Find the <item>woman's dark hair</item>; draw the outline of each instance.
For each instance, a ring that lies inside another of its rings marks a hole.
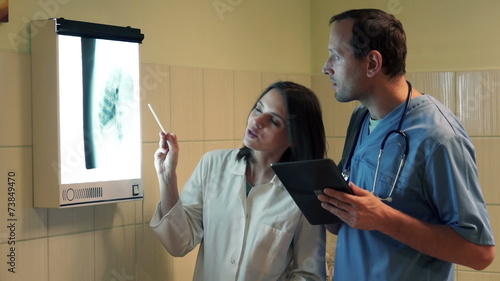
[[[392,15],[377,9],[356,9],[343,12],[334,16],[330,19],[329,24],[346,19],[352,19],[354,23],[352,30],[353,35],[351,44],[355,57],[359,59],[366,57],[370,51],[375,50],[381,53],[383,59],[383,63],[382,67],[385,74],[393,78],[400,76],[405,74],[405,63],[407,51],[406,42],[406,36],[401,22]]]
[[[319,101],[316,95],[308,88],[296,83],[288,81],[279,81],[269,86],[260,96],[252,108],[252,110],[256,108],[259,100],[272,89],[276,90],[283,96],[288,114],[287,125],[288,138],[291,145],[283,154],[279,162],[283,162],[303,160],[317,159],[326,157],[326,144],[325,133],[320,105]],[[247,163],[252,160],[252,150],[244,145],[240,150],[237,156],[238,160],[244,159]]]

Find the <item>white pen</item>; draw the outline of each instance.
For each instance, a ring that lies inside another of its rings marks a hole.
[[[165,129],[163,127],[153,108],[151,104],[148,104],[148,108],[149,107],[151,112],[156,120],[159,126],[162,131],[162,132],[167,133]]]

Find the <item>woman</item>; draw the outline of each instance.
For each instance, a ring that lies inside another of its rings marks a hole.
[[[266,89],[253,107],[248,118],[247,126],[243,140],[244,145],[241,149],[219,150],[206,153],[185,185],[182,194],[179,199],[175,169],[177,165],[179,148],[176,135],[160,133],[159,149],[155,152],[155,166],[158,176],[161,199],[150,225],[169,253],[174,256],[183,256],[200,244],[194,276],[194,280],[234,280],[325,280],[325,232],[323,226],[313,226],[309,224],[270,167],[270,163],[323,158],[326,153],[325,135],[319,102],[314,93],[305,87],[292,82],[277,82]]]

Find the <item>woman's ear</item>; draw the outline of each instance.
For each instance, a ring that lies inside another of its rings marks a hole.
[[[367,64],[367,75],[368,77],[372,77],[380,71],[381,71],[383,61],[382,56],[379,51],[373,50],[371,51],[370,51],[366,57],[368,63]]]

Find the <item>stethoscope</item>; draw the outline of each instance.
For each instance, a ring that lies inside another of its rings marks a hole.
[[[378,156],[373,185],[371,193],[375,195],[383,201],[392,202],[392,195],[398,180],[400,176],[401,171],[404,166],[405,162],[409,149],[409,140],[407,134],[401,130],[403,123],[405,119],[408,108],[410,104],[412,93],[412,86],[410,82],[406,81],[408,85],[408,93],[404,109],[401,115],[399,123],[397,129],[389,131],[385,136],[382,141]],[[382,198],[376,195],[376,186],[378,178],[380,165],[382,157],[386,142],[391,135],[398,135],[402,136],[404,148],[400,158],[400,160],[395,178],[390,191],[387,197]],[[353,156],[356,144],[358,140],[360,131],[362,126],[359,126],[354,142],[354,145],[351,150],[348,158],[344,166],[343,173],[342,173],[346,181],[350,180],[349,179],[350,173],[350,168],[351,160]],[[366,118],[367,111],[362,119]]]

